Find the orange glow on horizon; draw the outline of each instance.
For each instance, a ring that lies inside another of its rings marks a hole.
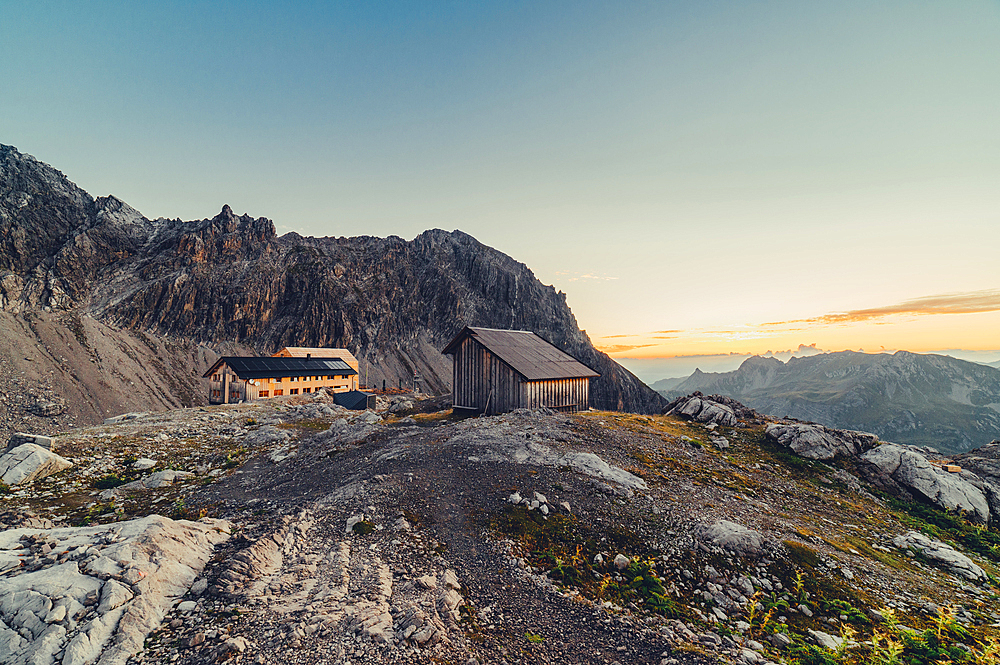
[[[594,339],[595,346],[613,357],[656,358],[697,355],[763,355],[769,352],[778,353],[797,350],[801,345],[810,346],[822,351],[863,350],[867,352],[878,352],[884,350],[906,350],[914,352],[929,352],[943,349],[986,350],[1000,350],[1000,311],[957,314],[887,315],[880,318],[831,323],[820,319],[790,321],[786,323],[736,326],[723,329],[679,331],[668,340],[654,332],[634,334],[618,334]]]

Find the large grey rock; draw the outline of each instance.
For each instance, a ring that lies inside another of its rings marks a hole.
[[[33,443],[26,443],[10,450],[0,456],[0,481],[10,485],[14,485],[32,482],[71,467],[72,463],[60,456],[44,448]]]
[[[720,520],[712,524],[701,525],[695,529],[695,534],[701,541],[718,546],[740,555],[752,557],[759,556],[762,552],[765,541],[759,532],[727,520]]]
[[[116,488],[103,491],[100,496],[103,500],[107,500],[124,491],[135,491],[147,489],[156,489],[172,485],[174,481],[191,477],[196,474],[190,472],[170,469],[166,469],[148,475],[140,479],[120,486]]]
[[[692,395],[678,401],[673,407],[667,411],[665,415],[672,415],[676,414],[686,416],[698,422],[726,426],[735,426],[737,422],[737,417],[734,411],[730,406],[716,402],[708,398],[698,395]]]
[[[939,507],[949,511],[964,511],[972,520],[986,524],[990,518],[990,507],[985,493],[969,480],[957,474],[950,473],[931,464],[925,456],[911,449],[894,444],[882,444],[864,454],[860,459],[872,465],[904,487],[927,499]]]
[[[811,459],[826,460],[841,456],[856,456],[879,444],[876,435],[848,430],[839,430],[816,424],[779,422],[768,424],[765,429],[766,436],[799,455]]]
[[[273,426],[267,425],[249,433],[243,438],[242,444],[253,447],[258,447],[274,443],[287,441],[290,437],[288,432]]]
[[[955,463],[972,472],[982,481],[982,489],[987,498],[993,516],[1000,515],[1000,441],[994,441],[986,445],[954,457]]]
[[[10,450],[26,443],[32,443],[49,450],[52,449],[55,441],[53,437],[22,432],[18,432],[11,435],[8,441],[7,450]]]
[[[910,550],[918,552],[934,563],[954,574],[968,580],[978,582],[988,579],[987,574],[967,556],[957,551],[948,545],[918,532],[910,531],[893,539],[893,545],[902,550]]]
[[[844,643],[844,638],[832,635],[826,632],[809,629],[807,629],[807,632],[814,641],[820,646],[832,650],[836,650]]]

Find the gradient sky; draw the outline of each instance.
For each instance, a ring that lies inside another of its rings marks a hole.
[[[114,193],[147,215],[195,219],[215,215],[223,204],[307,235],[398,235],[409,239],[428,228],[460,229],[528,264],[540,279],[566,292],[577,319],[598,345],[622,357],[774,352],[812,343],[823,349],[999,349],[1000,337],[1000,2],[578,2],[526,3],[0,2],[0,140],[53,165],[95,196]]]

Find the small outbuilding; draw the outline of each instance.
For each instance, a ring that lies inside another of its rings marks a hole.
[[[486,414],[502,413],[518,408],[534,408],[545,407],[569,413],[589,409],[589,379],[600,377],[598,373],[534,333],[529,331],[465,327],[442,351],[453,358],[453,409]]]

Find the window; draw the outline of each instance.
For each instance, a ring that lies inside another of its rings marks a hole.
[[[297,395],[299,392],[300,391],[296,388],[292,388],[294,389],[290,389],[290,395]]]
[[[274,396],[282,396],[283,394],[283,390],[279,389],[278,389],[274,391]]]
[[[269,397],[269,391],[265,390],[264,391],[260,391],[259,394],[260,397],[265,398]]]
[[[220,375],[218,374],[214,374],[212,380],[216,382],[220,381]]]
[[[311,388],[307,387],[305,388],[303,388],[303,393],[309,393],[311,392]]]

